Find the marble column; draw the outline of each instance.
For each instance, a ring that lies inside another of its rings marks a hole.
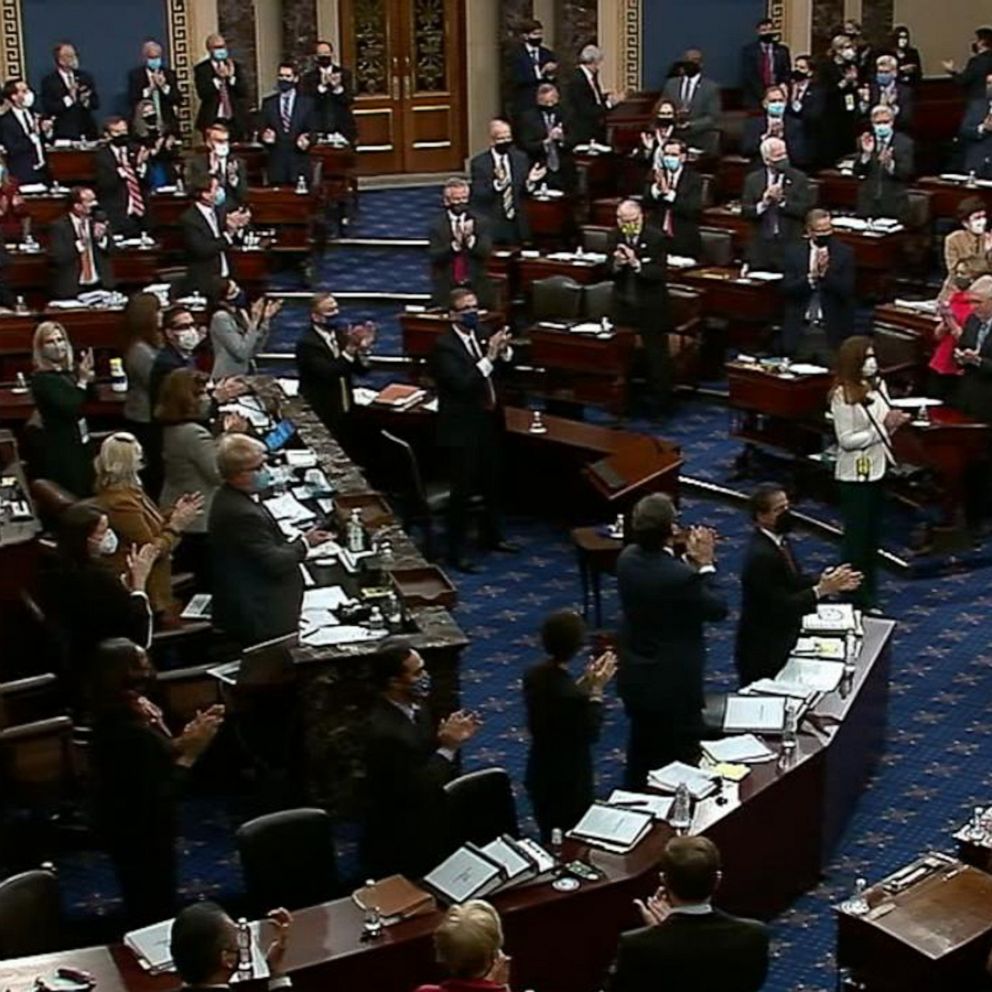
[[[888,45],[894,24],[894,0],[865,0],[862,10],[862,29],[864,38],[874,47]]]
[[[828,52],[831,40],[838,28],[842,26],[844,21],[844,0],[813,0],[812,11],[811,53],[815,58],[820,59]]]
[[[512,111],[512,93],[510,81],[512,59],[520,40],[520,25],[526,20],[533,18],[533,0],[500,0],[499,19],[499,41],[502,53],[501,62],[501,100],[505,113]]]
[[[316,0],[283,0],[282,7],[283,37],[283,55],[296,61],[302,69],[306,61],[312,54],[318,37],[317,24],[317,7]]]
[[[257,56],[257,47],[255,29],[255,0],[217,0],[218,24],[219,31],[224,37],[233,58],[238,62],[246,80],[248,95],[248,106],[253,107],[258,104]]]
[[[598,0],[556,0],[556,30],[557,34],[556,49],[560,65],[559,78],[564,79],[577,63],[578,54],[585,45],[597,43],[598,36]]]

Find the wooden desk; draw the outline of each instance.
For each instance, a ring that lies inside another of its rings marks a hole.
[[[987,208],[992,207],[992,189],[981,186],[969,187],[965,183],[943,180],[935,176],[927,176],[919,179],[915,185],[920,189],[930,194],[931,212],[933,218],[951,219],[958,223],[957,210],[961,202],[967,198],[976,197],[985,202]]]
[[[427,358],[432,354],[438,336],[451,327],[451,319],[447,311],[434,310],[416,312],[404,311],[398,315],[402,338],[403,354],[409,357]],[[488,329],[505,323],[505,315],[498,311],[480,311],[480,320],[483,328]]]
[[[723,858],[723,881],[715,902],[728,911],[767,919],[819,879],[838,828],[846,821],[883,748],[889,676],[888,644],[895,625],[890,621],[867,618],[865,644],[849,691],[828,694],[814,709],[815,715],[832,724],[826,736],[801,730],[795,756],[785,764],[770,762],[756,765],[738,789],[724,788],[724,805],[710,799],[697,805],[692,828],[717,842]],[[639,925],[630,900],[644,897],[656,888],[658,859],[673,830],[659,823],[630,854],[618,857],[566,842],[565,857],[585,856],[606,876],[571,893],[558,893],[543,879],[491,897],[503,920],[506,948],[513,957],[514,987],[589,992],[599,989],[622,930]],[[380,941],[361,942],[361,912],[349,897],[296,912],[284,963],[300,992],[366,987],[372,974],[376,992],[409,992],[412,983],[435,976],[431,936],[442,916],[438,912],[387,928]],[[66,963],[93,972],[100,992],[163,992],[176,986],[175,976],[148,976],[121,946],[0,962],[0,986],[13,992],[30,992],[34,978]],[[548,954],[548,948],[570,948],[569,953]]]
[[[615,574],[617,560],[623,547],[622,540],[611,537],[606,533],[603,525],[572,528],[571,538],[577,554],[583,598],[583,617],[588,619],[590,591],[592,595],[596,628],[602,627],[601,580],[603,574]]]
[[[866,992],[966,992],[990,987],[984,963],[992,946],[992,876],[955,861],[893,896],[887,893],[882,882],[867,891],[867,900],[873,912],[857,917],[836,906],[838,966],[851,969],[855,979],[865,983]],[[875,917],[881,906],[892,906],[891,910]]]
[[[559,247],[570,242],[576,228],[575,217],[576,202],[572,196],[566,196],[545,198],[527,197],[524,203],[531,229],[531,235],[534,242],[539,245],[546,245],[550,247]]]
[[[768,335],[771,325],[779,320],[783,307],[783,300],[777,283],[770,283],[749,279],[741,279],[739,268],[709,266],[680,270],[673,278],[702,293],[702,311],[705,316],[719,318],[728,322],[730,343],[744,349],[760,347]]]
[[[70,186],[75,184],[92,182],[96,179],[95,156],[99,146],[88,147],[84,148],[76,146],[68,148],[49,147],[46,151],[49,171],[53,179],[63,185]]]
[[[90,419],[104,421],[122,417],[125,394],[113,391],[109,382],[97,382],[95,395],[84,403],[82,410],[83,415]],[[0,386],[0,423],[12,425],[22,425],[34,414],[35,406],[30,390],[18,392],[10,385]]]
[[[566,276],[583,285],[589,285],[609,279],[605,263],[577,260],[553,259],[543,255],[538,258],[519,256],[516,260],[517,275],[516,284],[518,291],[529,296],[534,281],[557,275]]]
[[[835,168],[821,170],[813,176],[819,184],[819,195],[817,205],[831,209],[854,210],[857,204],[857,196],[859,181],[857,177],[852,174],[846,174]]]
[[[584,191],[584,199],[589,200],[616,195],[619,191],[619,182],[622,159],[613,151],[605,153],[575,153],[574,160],[579,178],[579,189]]]
[[[716,174],[718,194],[719,198],[723,200],[733,199],[739,200],[742,194],[744,182],[747,174],[754,166],[753,160],[743,155],[732,154],[722,156],[719,160]]]
[[[39,240],[43,240],[48,227],[56,220],[68,213],[69,206],[68,191],[57,195],[49,194],[31,194],[23,196],[25,213],[32,221],[32,231]]]
[[[934,331],[939,322],[937,315],[922,313],[916,310],[900,306],[893,302],[879,304],[875,307],[873,313],[873,323],[881,323],[900,328],[916,334],[926,342],[928,351],[932,349],[936,343]]]

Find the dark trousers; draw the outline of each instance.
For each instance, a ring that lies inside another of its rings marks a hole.
[[[697,714],[695,718],[690,714],[674,714],[668,710],[642,707],[624,699],[624,705],[629,723],[629,731],[624,779],[624,789],[640,790],[644,788],[649,771],[658,769],[674,761],[682,761],[694,765],[699,756],[700,721]]]
[[[956,396],[961,377],[956,375],[941,374],[929,368],[927,375],[927,395],[941,400],[950,405],[955,405]]]
[[[168,830],[155,829],[143,830],[137,825],[129,836],[114,836],[109,839],[108,846],[121,889],[128,928],[136,928],[167,919],[174,914],[177,885],[177,861],[174,835]]]
[[[164,477],[162,427],[158,422],[146,423],[127,420],[126,427],[139,441],[144,453],[144,468],[139,472],[146,492],[151,499],[157,502],[163,485]]]
[[[843,523],[843,533],[841,547],[841,559],[863,574],[864,578],[861,588],[852,594],[852,601],[863,610],[876,606],[877,588],[877,553],[879,542],[882,502],[882,482],[843,482],[839,483],[841,516]]]
[[[448,448],[448,476],[451,489],[448,511],[447,536],[449,558],[456,560],[463,556],[470,504],[474,495],[482,499],[481,540],[484,545],[491,545],[503,540],[499,486],[500,472],[499,433],[496,427],[495,411],[492,419],[472,444]]]
[[[637,328],[644,348],[649,394],[648,402],[652,412],[663,412],[670,408],[672,400],[673,366],[668,344],[668,323],[664,311],[619,303],[614,309],[614,320],[618,325]]]

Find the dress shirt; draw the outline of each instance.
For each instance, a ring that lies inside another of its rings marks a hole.
[[[540,46],[534,46],[525,43],[525,47],[532,62],[536,79],[543,79],[543,73],[540,64]]]
[[[71,70],[66,70],[59,68],[59,74],[66,88],[71,91],[76,84],[75,75]],[[66,107],[72,106],[76,101],[73,95],[70,93],[63,97],[63,101]]]
[[[677,197],[677,186],[680,180],[684,168],[680,166],[676,172],[670,174],[666,169],[665,171],[668,184],[668,191],[663,194],[662,198],[670,203],[674,202]]]
[[[711,904],[708,900],[700,903],[676,906],[671,907],[670,911],[670,915],[702,916],[714,912]]]
[[[218,219],[215,208],[203,204],[198,202],[196,206],[206,220],[211,230],[215,237],[223,237],[229,245],[233,242],[231,236],[228,232],[221,232]],[[227,277],[230,272],[227,256],[225,251],[221,251],[221,269],[220,273],[221,277]]]
[[[296,92],[295,88],[283,93],[279,93],[280,109],[280,121],[284,117],[291,122],[295,103]]]
[[[592,72],[586,65],[579,66],[586,77],[590,87],[593,91],[598,104],[602,106],[604,105],[608,106],[609,102],[600,85],[598,73]]]
[[[776,185],[783,186],[784,180],[784,174],[766,168],[766,187]],[[764,215],[773,205],[763,199],[756,204],[756,212],[758,216]],[[781,201],[773,206],[780,207],[784,201]]]
[[[793,111],[797,113],[801,111],[804,97],[809,86],[809,80],[804,80],[794,84],[791,103]]]
[[[456,236],[463,228],[466,221],[470,219],[468,214],[457,215],[448,210],[448,216],[452,234],[452,244],[453,250]],[[465,238],[462,244],[465,248],[470,250],[475,246],[476,240],[476,235],[474,232],[469,237]]]
[[[690,105],[702,74],[698,74],[692,77],[684,77],[681,82],[680,91],[680,101],[686,108]]]
[[[476,366],[482,375],[487,378],[491,377],[494,368],[493,363],[483,351],[479,342],[474,333],[469,334],[462,331],[458,325],[452,324],[457,336],[471,356],[476,360]]]
[[[335,87],[331,84],[331,75],[341,72],[341,67],[333,65],[329,67],[319,67],[319,80],[317,89],[320,94],[326,93],[329,89],[336,94],[341,94],[344,90],[343,82],[339,82]]]
[[[500,154],[494,147],[491,152],[494,164],[494,169],[503,169],[505,173],[507,180],[512,180],[512,165],[509,154]]]
[[[80,255],[88,260],[90,279],[85,279],[81,271],[80,280],[80,285],[94,285],[99,282],[99,276],[96,266],[96,262],[93,247],[94,241],[92,233],[92,223],[90,219],[78,217],[75,213],[70,214],[76,235],[77,247],[80,251]]]

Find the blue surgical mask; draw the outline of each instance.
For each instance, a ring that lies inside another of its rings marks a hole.
[[[888,72],[880,72],[876,74],[876,79],[879,86],[886,87],[892,83],[896,78],[894,73]]]
[[[216,48],[212,50],[212,58],[217,61],[226,61],[229,56],[228,50],[225,46],[224,48]]]
[[[891,124],[875,124],[873,127],[874,135],[880,140],[887,140],[892,137],[893,132],[893,128]]]
[[[219,208],[223,207],[226,201],[226,190],[223,186],[219,186],[216,191],[214,203],[215,208]]]
[[[677,172],[681,165],[681,159],[677,156],[666,155],[662,157],[662,162],[664,169],[670,172]]]
[[[159,71],[162,67],[162,57],[151,57],[146,60],[147,68],[153,71]]]
[[[464,311],[457,314],[457,318],[460,325],[466,332],[475,332],[479,326],[479,315],[477,311]]]
[[[432,678],[429,672],[425,670],[414,681],[411,685],[411,694],[416,698],[420,700],[428,699],[432,686]]]
[[[261,492],[270,488],[274,483],[274,478],[271,471],[267,466],[263,466],[253,471],[252,476],[252,489],[256,492]]]
[[[767,106],[768,115],[774,117],[781,117],[785,114],[786,105],[784,101],[772,101]]]

